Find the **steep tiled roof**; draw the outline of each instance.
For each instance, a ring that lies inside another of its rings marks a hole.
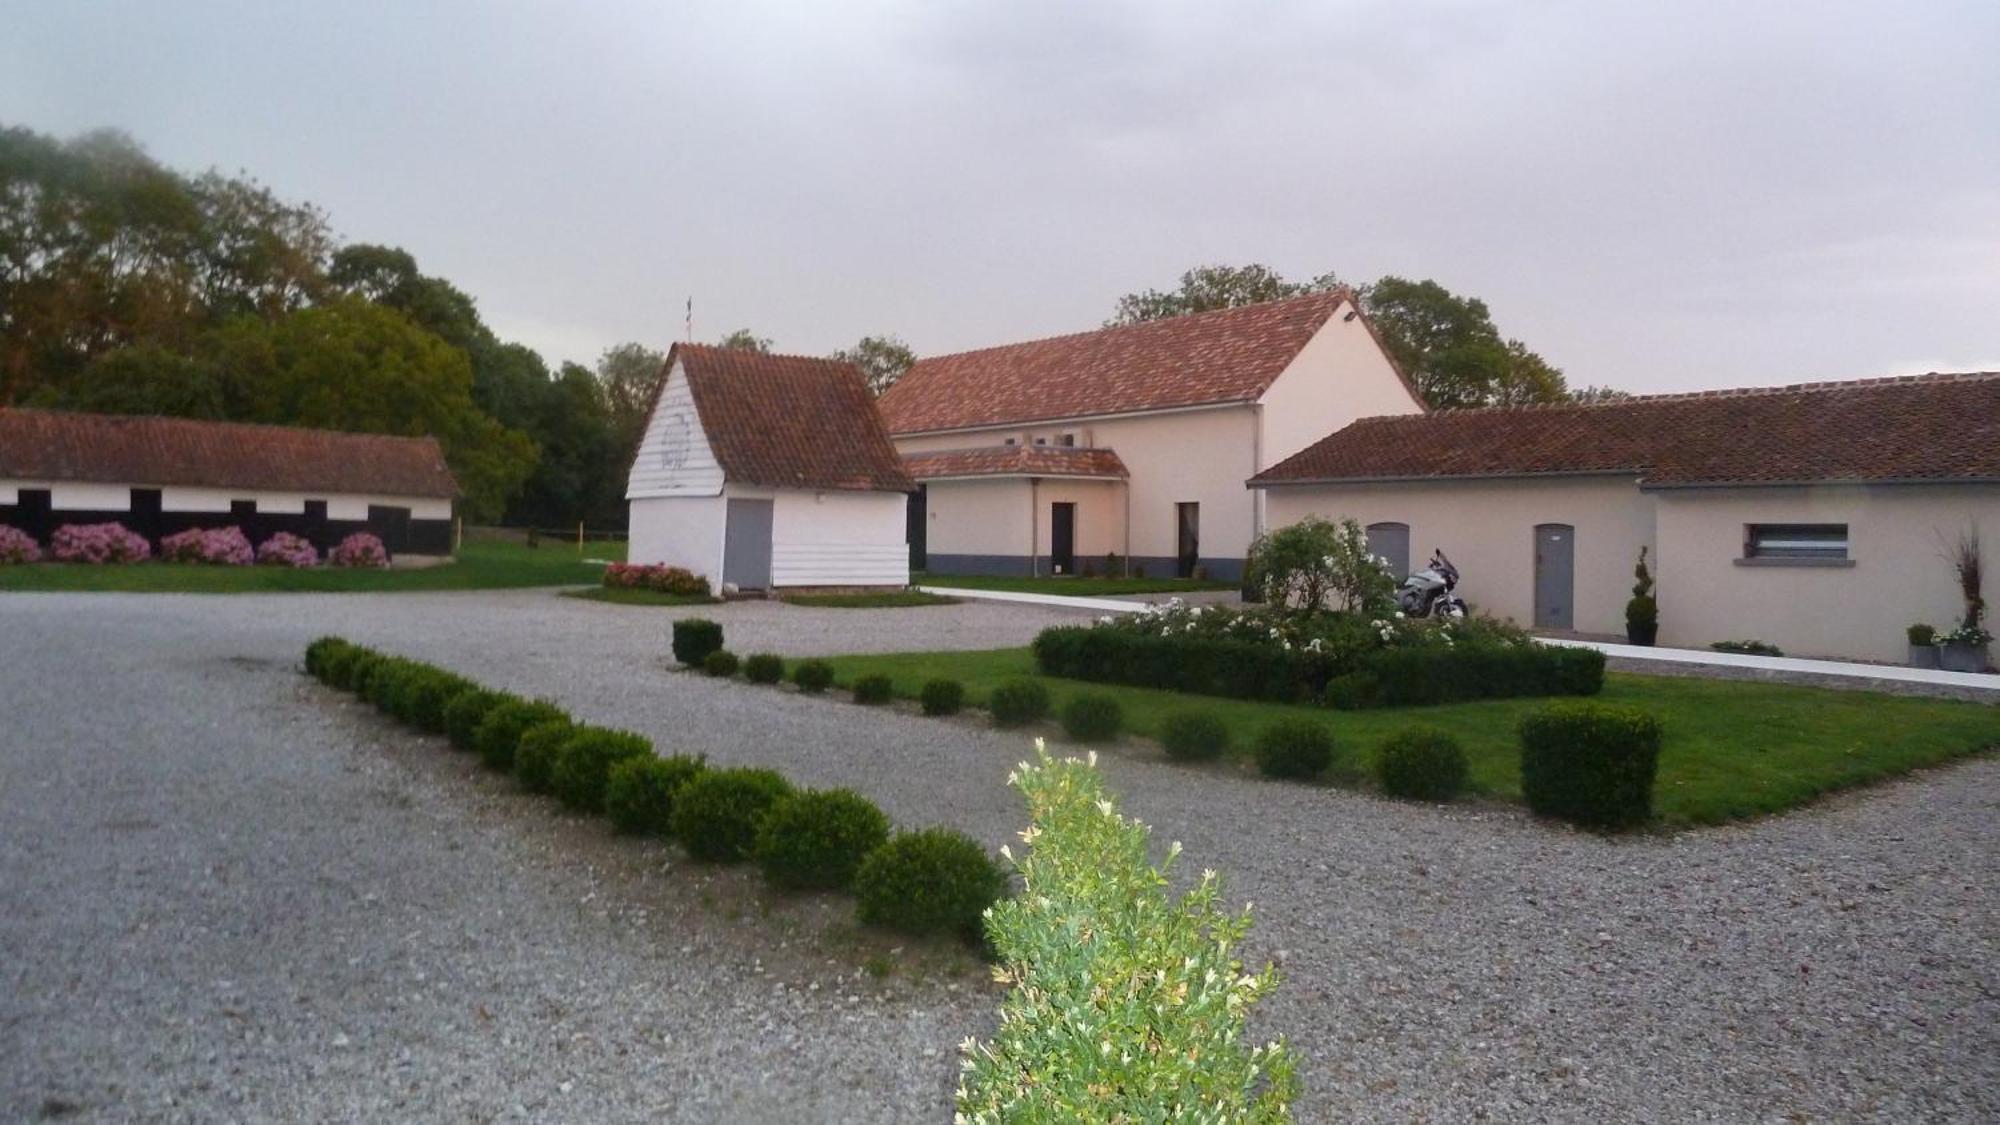
[[[919,480],[975,476],[1024,476],[1126,478],[1127,470],[1114,451],[1107,449],[1017,445],[905,454],[902,462],[911,476]]]
[[[1257,483],[1629,472],[1648,486],[1854,481],[2000,480],[2000,372],[1919,376],[1643,397],[1598,403],[1462,410],[1360,420],[1252,478]]]
[[[673,346],[667,364],[682,363],[704,432],[728,480],[762,487],[849,490],[912,491],[915,486],[903,469],[858,368],[851,363],[811,357],[772,355],[746,350],[684,343]]]
[[[1257,400],[1348,295],[1343,290],[919,360],[881,397],[880,406],[891,434],[904,434]]]
[[[459,490],[435,439],[157,417],[86,414],[30,409],[0,409],[0,477],[30,480],[252,489],[319,494],[356,493],[439,498],[454,497]]]

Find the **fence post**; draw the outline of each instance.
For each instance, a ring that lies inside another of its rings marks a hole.
[[[584,545],[585,525],[584,521],[580,520],[577,526],[577,548],[579,558],[582,558],[584,553]]]

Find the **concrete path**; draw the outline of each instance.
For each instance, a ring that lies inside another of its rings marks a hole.
[[[1944,689],[1945,693],[1959,696],[2000,698],[2000,675],[1940,671],[1899,666],[1631,645],[1562,638],[1537,638],[1546,644],[1596,649],[1636,671],[1669,672],[1676,670],[1726,670],[1741,675],[1760,676],[1841,686],[1840,680],[1871,689],[1895,690],[1899,688]]]

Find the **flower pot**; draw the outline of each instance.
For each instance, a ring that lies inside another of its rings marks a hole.
[[[1655,644],[1658,630],[1658,622],[1649,622],[1641,623],[1628,621],[1626,634],[1628,643],[1637,646],[1651,646]]]
[[[1983,646],[1954,642],[1940,646],[1939,667],[1945,671],[1983,673],[1987,666],[1987,649]]]
[[[1921,645],[1912,643],[1909,647],[1909,666],[1919,669],[1940,669],[1940,652],[1937,644],[1925,644]]]

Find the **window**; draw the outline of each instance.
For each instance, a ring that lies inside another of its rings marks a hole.
[[[1018,439],[1013,437],[1004,438],[1003,444],[1010,447],[1018,445]]]
[[[1034,446],[1046,446],[1048,443],[1046,438],[1042,437],[1038,437],[1034,439]]]
[[[1843,524],[1754,524],[1747,526],[1744,555],[1745,561],[1763,561],[1773,563],[1839,563],[1849,561],[1848,528]]]
[[[1073,433],[1066,433],[1059,436],[1057,444],[1063,447],[1074,447],[1076,444],[1076,435]]]

